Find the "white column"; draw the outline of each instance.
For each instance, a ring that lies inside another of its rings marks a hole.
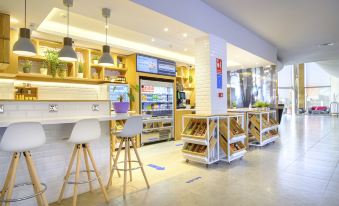
[[[195,55],[196,95],[196,114],[223,114],[227,112],[227,62],[226,47],[227,49],[226,41],[223,39],[210,34],[208,36],[200,38],[196,40],[195,49]],[[217,59],[221,59],[222,63],[222,73],[220,74],[222,81],[221,88],[217,88],[217,74]]]

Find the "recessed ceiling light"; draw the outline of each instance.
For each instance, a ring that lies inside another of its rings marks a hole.
[[[324,43],[319,45],[320,46],[333,46],[335,44],[332,42],[328,42]]]
[[[15,24],[19,22],[18,19],[14,18],[15,17],[10,17],[10,23],[14,23]]]
[[[256,66],[257,65],[260,63],[256,62]]]
[[[182,35],[183,37],[187,37],[188,36],[187,33],[183,33]]]
[[[155,42],[155,39],[153,38],[150,40],[153,42]]]
[[[167,27],[163,29],[165,30],[163,31],[168,32],[169,29]]]
[[[186,47],[184,50],[185,52],[189,50],[187,49]]]

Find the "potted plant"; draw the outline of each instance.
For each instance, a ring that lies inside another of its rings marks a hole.
[[[78,70],[77,77],[79,78],[83,78],[83,71],[84,67],[83,69],[84,65],[83,67],[83,62],[78,62]]]
[[[67,77],[67,70],[68,72],[67,64],[63,62],[61,62],[58,66],[58,75],[60,78],[64,78]]]
[[[47,75],[48,71],[48,63],[45,59],[42,63],[42,67],[40,69],[40,73],[43,75]]]
[[[50,72],[53,78],[55,78],[57,76],[59,67],[60,67],[61,62],[58,58],[58,51],[50,49],[45,52],[46,61],[50,70]]]
[[[261,101],[257,101],[253,106],[262,110],[268,110],[268,108],[270,105],[271,104]]]
[[[32,61],[26,60],[25,61],[22,65],[23,72],[26,73],[30,73],[32,66]]]
[[[235,101],[232,102],[232,106],[235,110],[237,106],[237,102]]]
[[[135,100],[134,96],[130,90],[130,92],[126,94],[128,95],[130,102],[126,102],[124,102],[124,95],[120,95],[118,98],[119,101],[113,103],[113,107],[116,113],[127,113],[131,102],[133,102]],[[134,86],[131,85],[131,89],[132,89],[136,92],[140,91],[139,90],[139,86],[138,85]],[[113,93],[115,91],[116,87],[114,87],[113,89]]]
[[[92,57],[93,64],[98,64],[99,58],[97,55],[93,55],[93,59]]]

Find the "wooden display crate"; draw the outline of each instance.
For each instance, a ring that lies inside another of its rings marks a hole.
[[[188,137],[203,139],[207,137],[208,131],[209,131],[210,131],[210,137],[214,131],[216,127],[216,123],[215,120],[210,120],[209,123],[209,130],[208,129],[207,127],[207,123],[206,119],[191,119],[186,126],[182,134],[184,136],[190,136]]]

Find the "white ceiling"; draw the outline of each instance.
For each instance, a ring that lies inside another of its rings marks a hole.
[[[304,63],[302,62],[324,60],[339,57],[339,1],[337,0],[239,0],[202,0],[217,10],[248,28],[272,43],[278,47],[278,56],[285,62]],[[330,48],[317,46],[327,42],[337,43]]]
[[[103,37],[104,31],[104,19],[101,14],[101,9],[105,7],[111,8],[111,18],[109,18],[109,43],[117,49],[114,51],[127,54],[131,52],[139,52],[166,58],[172,59],[178,62],[193,63],[194,59],[194,43],[195,39],[207,34],[154,11],[127,0],[98,0],[94,1],[82,0],[74,0],[74,6],[70,9],[71,13],[70,18],[70,34],[74,39],[76,44],[83,45],[86,41],[91,46],[96,45],[99,50],[105,38]],[[27,7],[27,15],[28,24],[33,23],[39,32],[35,32],[34,35],[45,38],[62,41],[62,37],[65,36],[66,28],[65,8],[62,3],[62,0],[55,0],[46,2],[45,0],[29,0]],[[227,50],[228,66],[233,69],[247,68],[267,65],[271,63],[246,51],[229,44],[228,43]],[[18,23],[12,23],[12,27],[16,28],[23,27],[24,0],[0,0],[0,12],[10,13],[11,17],[17,19]],[[164,28],[168,28],[168,32],[164,32]],[[183,37],[183,33],[187,33],[187,37]]]
[[[272,65],[274,64],[270,62],[247,51],[235,46],[231,44],[227,44],[227,66],[229,70],[247,69],[248,68],[263,67]]]

